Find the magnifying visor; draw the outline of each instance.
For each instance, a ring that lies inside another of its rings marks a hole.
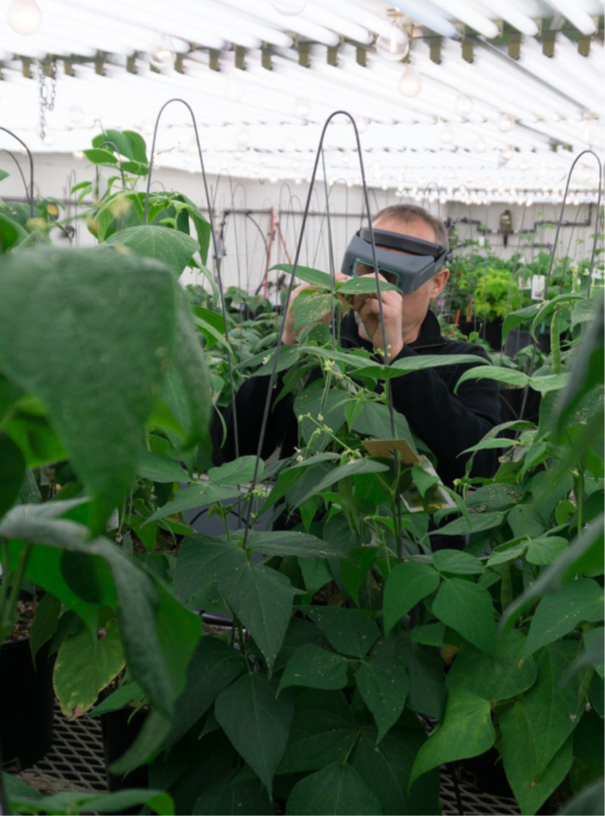
[[[450,258],[449,250],[437,244],[397,233],[375,229],[374,234],[378,269],[387,281],[398,286],[405,295],[414,292],[440,270]],[[362,228],[353,237],[344,255],[342,267],[342,272],[350,277],[374,274],[374,267],[370,228]]]

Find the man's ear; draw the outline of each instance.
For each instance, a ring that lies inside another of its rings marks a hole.
[[[449,278],[449,269],[443,268],[435,274],[431,280],[431,291],[430,298],[433,299],[437,298],[443,290]]]

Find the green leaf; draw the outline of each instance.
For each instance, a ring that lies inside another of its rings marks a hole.
[[[192,812],[200,816],[218,816],[222,814],[246,814],[250,816],[257,814],[272,816],[275,812],[275,808],[271,803],[264,788],[256,781],[235,782],[236,770],[212,784],[197,798]]]
[[[605,676],[604,653],[604,627],[597,627],[585,633],[583,641],[586,652],[590,657],[592,664],[602,680]]]
[[[254,640],[263,654],[271,671],[282,645],[292,611],[293,599],[293,587],[286,576],[270,568],[254,564],[246,560],[234,573],[227,576],[219,582],[219,589]]]
[[[463,689],[459,689],[449,694],[444,718],[440,727],[422,746],[417,755],[410,776],[409,789],[418,777],[444,763],[477,756],[489,750],[494,743],[496,735],[492,724],[490,703]]]
[[[121,671],[125,664],[125,657],[116,620],[110,620],[106,626],[104,636],[94,640],[86,627],[82,627],[77,634],[67,637],[62,644],[58,654],[53,675],[53,685],[63,713],[68,718],[80,716],[92,707],[97,699],[99,692],[109,684]]]
[[[330,489],[342,479],[357,475],[370,473],[383,472],[389,469],[387,465],[379,462],[373,461],[369,459],[361,459],[357,460],[350,460],[350,462],[336,467],[306,491],[302,497],[298,497],[295,506],[296,508],[313,496]]]
[[[537,579],[505,610],[500,623],[500,630],[510,627],[515,619],[538,598],[560,587],[563,582],[572,580],[578,575],[582,575],[587,571],[598,574],[592,570],[603,570],[603,515],[591,522],[591,527],[584,530],[582,534],[573,541],[565,552],[559,557],[555,563],[543,571]]]
[[[539,779],[546,770],[553,758],[572,733],[584,711],[587,695],[586,681],[591,672],[574,675],[563,687],[561,683],[562,676],[578,654],[578,644],[571,641],[559,641],[542,650],[537,657],[538,677],[536,682],[524,696],[524,707],[534,745],[534,779]]]
[[[573,751],[575,759],[570,776],[570,784],[572,791],[576,793],[593,782],[602,778],[605,761],[605,755],[603,737],[603,723],[600,717],[594,710],[583,715],[582,719],[573,734]]]
[[[483,587],[470,581],[455,578],[445,580],[442,584],[433,603],[433,613],[443,622],[455,630],[471,643],[488,654],[492,654],[494,650],[496,630],[492,599],[488,591]]]
[[[394,625],[418,603],[424,598],[432,594],[439,587],[439,575],[430,565],[414,561],[404,561],[394,568],[387,578],[384,593],[383,609],[385,634],[389,634]]]
[[[118,165],[118,160],[112,151],[106,148],[93,148],[91,149],[87,149],[83,151],[84,155],[88,158],[91,163],[97,165]]]
[[[329,558],[343,559],[347,556],[348,542],[344,541],[337,541],[327,542],[312,535],[296,531],[264,531],[250,534],[248,540],[249,548],[265,555],[287,556],[292,555],[308,558],[324,559]]]
[[[293,308],[295,319],[295,330],[297,331],[305,326],[312,325],[331,313],[332,305],[332,297],[328,294],[324,294],[311,290],[304,290],[298,294],[294,301]]]
[[[528,383],[530,378],[520,370],[488,365],[480,368],[468,370],[462,374],[455,387],[455,394],[462,383],[471,379],[489,379],[503,384],[523,387]]]
[[[469,513],[470,525],[465,518],[459,518],[449,523],[435,531],[435,534],[442,535],[464,535],[481,532],[501,526],[506,514],[502,512],[485,512],[483,513]]]
[[[121,131],[113,129],[105,130],[92,140],[93,147],[113,152],[117,149],[120,155],[126,158],[138,161],[146,162],[145,147],[144,149],[145,142],[139,134],[127,131]],[[141,141],[143,146],[143,152],[141,155]],[[102,147],[107,142],[113,142]]]
[[[568,384],[570,375],[569,373],[563,373],[559,374],[555,374],[529,378],[529,386],[542,394],[562,389]]]
[[[173,746],[191,727],[197,723],[218,697],[244,670],[244,659],[241,653],[214,637],[208,636],[201,639],[187,670],[187,677],[185,689],[176,702],[172,727],[167,740],[167,748]]]
[[[378,800],[356,770],[349,764],[334,763],[303,779],[294,786],[288,799],[286,810],[287,816],[328,816],[328,814],[339,814],[350,816],[365,814],[375,816],[382,813]]]
[[[390,411],[387,405],[374,402],[363,404],[352,425],[352,429],[361,435],[374,437],[378,439],[390,439],[392,435],[390,419]],[[394,414],[396,438],[406,440],[414,453],[418,452],[406,418],[396,410]],[[352,403],[356,406],[360,403]]]
[[[165,455],[150,451],[142,451],[139,456],[137,471],[138,475],[155,482],[162,483],[168,483],[190,481],[186,470],[175,460]]]
[[[311,268],[297,265],[295,277],[307,283],[330,289],[331,285],[331,276],[327,273]],[[271,267],[270,271],[284,271],[289,274],[292,274],[293,264],[281,263]]]
[[[159,751],[170,730],[170,721],[153,708],[144,720],[143,725],[133,743],[127,748],[126,752],[108,767],[108,771],[115,776],[122,776],[144,764],[155,754]]]
[[[153,513],[145,522],[149,523],[190,509],[200,508],[208,504],[212,504],[239,498],[241,494],[236,487],[204,485],[200,483],[195,483],[177,491],[174,498]]]
[[[0,430],[0,517],[4,515],[13,505],[19,496],[25,478],[26,468],[26,462],[20,449],[6,433]]]
[[[291,686],[301,686],[324,690],[338,690],[347,685],[347,673],[348,663],[347,659],[338,654],[326,650],[312,643],[302,646],[294,652],[289,661],[282,676],[280,684],[280,691]]]
[[[51,247],[25,252],[6,260],[0,280],[0,359],[7,375],[25,390],[38,396],[48,409],[55,428],[67,450],[74,467],[86,487],[99,501],[91,524],[99,531],[114,507],[119,506],[129,490],[135,474],[141,432],[153,406],[167,362],[171,358],[175,334],[176,284],[163,269],[146,260],[115,256],[101,250],[58,249]],[[120,445],[107,443],[119,438]]]
[[[212,485],[238,485],[251,482],[253,478],[256,459],[255,455],[241,457],[218,467],[210,468],[208,472],[208,479]],[[264,468],[264,462],[259,462],[258,478],[261,478]]]
[[[506,316],[503,323],[502,334],[502,338],[503,344],[511,330],[524,323],[526,323],[533,319],[537,312],[541,304],[533,304],[530,306],[525,308],[511,313]]]
[[[602,301],[596,311],[595,320],[592,321],[573,364],[572,375],[567,388],[562,395],[554,417],[556,432],[559,438],[564,435],[573,415],[581,405],[585,397],[597,386],[603,384],[605,355],[604,348],[604,325],[603,306]]]
[[[537,668],[533,657],[523,657],[526,638],[519,630],[510,630],[499,640],[493,657],[489,656],[467,643],[463,644],[447,676],[446,684],[450,692],[465,689],[481,698],[493,702],[512,698],[526,691],[534,684],[537,676]]]
[[[532,564],[542,566],[553,564],[566,550],[568,546],[568,541],[564,538],[556,536],[544,536],[530,540],[525,559]]]
[[[359,593],[363,582],[377,558],[379,553],[378,549],[373,547],[363,547],[361,548],[355,548],[347,551],[347,560],[342,560],[339,565],[340,576],[347,591],[359,607]]]
[[[385,735],[396,723],[403,711],[410,686],[406,665],[397,641],[380,639],[369,655],[360,665],[356,678],[357,686],[366,705],[374,717],[378,731],[377,743],[381,741]]]
[[[178,230],[160,226],[146,225],[126,228],[115,233],[103,242],[102,247],[113,246],[122,254],[132,254],[140,258],[146,258],[158,261],[168,267],[177,280],[183,271],[199,248],[198,244],[194,239]]]
[[[443,662],[434,649],[426,650],[412,640],[410,634],[406,632],[399,635],[402,651],[406,664],[410,681],[410,689],[407,704],[411,710],[437,719],[442,719],[446,694],[443,680],[444,670]]]
[[[377,283],[375,277],[362,277],[358,278],[352,278],[345,282],[338,283],[338,295],[344,295],[376,294],[377,290]],[[402,294],[400,289],[396,285],[380,279],[378,283],[381,292],[390,291],[394,291]]]
[[[603,778],[600,778],[597,782],[586,788],[566,803],[564,807],[560,812],[560,816],[576,816],[579,814],[586,816],[599,816],[605,811]]]
[[[41,600],[37,605],[30,634],[30,652],[32,657],[32,661],[34,661],[39,650],[45,643],[49,641],[56,631],[61,611],[61,602],[50,593],[45,593]]]
[[[466,552],[455,550],[443,549],[434,552],[432,558],[435,569],[444,574],[464,575],[483,574],[483,565],[476,557]]]
[[[309,690],[297,693],[295,712],[290,736],[284,757],[278,769],[279,774],[317,770],[332,762],[341,761],[346,757],[358,736],[359,729],[354,715],[342,692]]]
[[[530,724],[525,714],[523,701],[521,699],[500,718],[500,725],[502,733],[502,748],[503,762],[508,780],[524,814],[534,814],[563,780],[570,768],[573,758],[572,740],[568,739],[558,751],[543,773],[538,773],[536,768],[534,746]]]
[[[330,642],[334,649],[338,652],[360,658],[364,656],[379,638],[379,631],[375,623],[360,611],[343,607],[305,607],[301,609],[321,630]]]
[[[135,682],[125,682],[114,691],[102,700],[88,715],[90,717],[98,717],[105,713],[116,711],[124,708],[131,703],[140,704],[145,698],[145,694],[139,684]]]
[[[603,600],[604,602],[603,589],[594,579],[582,578],[567,584],[558,592],[544,597],[539,603],[531,623],[525,652],[528,656],[542,647],[573,631],[582,622],[595,622],[604,619]]]
[[[436,769],[426,774],[414,785],[413,789],[409,794],[407,789],[410,772],[416,755],[427,738],[421,730],[394,728],[378,744],[370,733],[364,730],[355,751],[352,764],[377,798],[384,814],[422,814],[431,815],[441,812],[441,803],[439,799],[439,771]]]
[[[389,379],[419,370],[432,369],[444,366],[469,365],[487,365],[488,361],[476,355],[464,354],[458,355],[420,355],[413,357],[408,357],[397,360],[389,366],[384,366],[377,363],[370,365],[364,365],[353,372],[354,376],[362,376],[379,377],[383,379]]]
[[[106,814],[131,812],[137,805],[145,805],[161,816],[173,816],[175,812],[172,799],[168,794],[158,790],[140,789],[130,789],[117,791],[113,793],[93,793],[82,791],[71,791],[58,793],[47,797],[31,798],[19,796],[11,797],[11,804],[16,805],[20,814],[67,814],[71,813],[86,814],[92,814],[101,813]]]
[[[0,212],[0,250],[5,252],[9,249],[17,245],[23,241],[28,237],[27,231],[15,221]]]
[[[284,754],[294,712],[293,697],[284,692],[276,700],[277,683],[268,679],[259,673],[248,673],[220,694],[215,703],[215,716],[237,751],[257,774],[271,795],[274,774]]]
[[[174,573],[174,589],[179,596],[186,600],[214,583],[219,583],[226,579],[231,579],[245,560],[245,555],[239,547],[227,541],[196,534],[185,538],[182,542]]]

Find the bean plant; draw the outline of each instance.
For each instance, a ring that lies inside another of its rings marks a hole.
[[[210,297],[201,302],[183,291],[177,280],[188,265],[205,273],[211,229],[196,205],[179,193],[152,193],[147,224],[137,181],[149,171],[143,142],[135,135],[111,131],[87,155],[93,165],[124,169],[82,215],[100,245],[86,250],[5,242],[0,275],[0,444],[2,448],[0,633],[6,638],[21,587],[36,586],[40,596],[31,637],[32,652],[49,640],[55,653],[54,687],[65,715],[76,718],[121,709],[146,711],[142,732],[110,770],[118,776],[147,764],[150,791],[126,791],[118,803],[70,794],[58,800],[40,799],[6,776],[6,786],[18,812],[96,811],[145,803],[157,812],[204,814],[438,814],[440,769],[486,755],[501,768],[523,814],[552,811],[577,794],[588,800],[602,775],[603,699],[603,310],[600,290],[568,292],[507,314],[503,328],[551,326],[551,351],[532,367],[509,368],[465,354],[445,359],[460,368],[459,386],[470,378],[489,378],[541,394],[539,421],[503,423],[467,452],[455,485],[443,485],[428,464],[436,460],[400,414],[390,417],[389,381],[446,362],[440,356],[422,355],[390,364],[362,349],[345,350],[327,324],[311,325],[318,317],[348,310],[350,298],[375,281],[338,282],[334,299],[329,275],[309,268],[282,269],[313,286],[294,303],[300,343],[278,350],[275,314],[222,314],[210,272]],[[228,360],[239,378],[276,373],[273,401],[291,399],[300,435],[294,456],[265,465],[250,454],[214,467],[209,432],[211,413],[229,402]],[[194,532],[183,514],[202,506],[225,523],[221,536]],[[492,479],[472,476],[473,457],[484,449],[500,450],[499,469]],[[44,502],[39,492],[39,468],[56,464],[58,484]],[[225,626],[203,627],[200,612],[224,616]],[[452,539],[452,547],[433,551],[435,533]]]

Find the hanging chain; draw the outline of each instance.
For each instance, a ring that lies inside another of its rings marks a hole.
[[[44,64],[40,59],[37,64],[38,71],[39,89],[40,129],[40,137],[43,142],[47,136],[46,117],[46,113],[54,111],[56,96],[57,72],[57,64],[56,59],[50,59],[50,76],[47,77]]]

